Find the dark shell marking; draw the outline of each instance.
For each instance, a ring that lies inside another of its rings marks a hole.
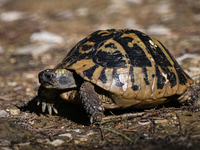
[[[184,93],[193,82],[191,78],[186,74],[164,46],[157,40],[139,31],[130,29],[118,30],[112,29],[110,30],[100,30],[93,33],[78,43],[68,54],[60,64],[55,68],[63,68],[72,69],[86,80],[90,81],[102,88],[109,91],[115,95],[121,95],[125,99],[136,99],[140,100],[151,99],[156,99],[170,96],[176,94],[180,95],[180,94]]]

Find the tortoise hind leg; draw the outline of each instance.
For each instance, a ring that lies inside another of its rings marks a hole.
[[[189,89],[178,98],[179,103],[183,104],[184,106],[184,104],[189,105],[200,105],[200,101],[198,99],[199,95],[196,90],[192,87],[189,88]]]
[[[93,121],[100,122],[101,122],[101,120],[104,115],[104,109],[103,105],[101,101],[102,101],[98,96],[95,90],[94,89],[94,85],[92,83],[88,82],[85,82],[81,85],[80,90],[80,95],[82,100],[82,104],[87,113],[90,115],[90,122],[92,123]]]

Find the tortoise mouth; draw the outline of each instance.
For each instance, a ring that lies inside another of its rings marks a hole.
[[[43,81],[42,80],[41,85],[46,88],[54,87],[54,84],[48,81]]]

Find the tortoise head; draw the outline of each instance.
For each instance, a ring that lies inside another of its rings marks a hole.
[[[39,81],[43,87],[44,86],[45,88],[52,89],[66,89],[73,88],[77,87],[73,74],[71,71],[64,69],[48,69],[43,71],[38,74]]]

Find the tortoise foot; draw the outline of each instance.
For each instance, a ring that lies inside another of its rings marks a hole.
[[[51,116],[52,114],[52,108],[55,114],[58,114],[58,112],[56,108],[55,108],[53,103],[48,103],[43,101],[39,98],[38,97],[37,105],[39,106],[41,102],[42,106],[42,112],[45,112],[46,108],[48,109],[48,112]]]
[[[191,87],[184,93],[184,94],[180,96],[178,100],[180,100],[178,101],[184,105],[189,105],[187,106],[196,105],[200,105],[200,100],[197,98],[200,97],[200,96],[197,92],[196,90]]]
[[[90,121],[91,123],[96,122],[101,122],[101,120],[104,115],[104,108],[100,98],[98,97],[96,92],[95,92],[93,84],[92,84],[89,82],[84,82],[81,87],[80,90],[80,94],[82,99],[82,103],[84,108],[86,111],[90,116]]]

